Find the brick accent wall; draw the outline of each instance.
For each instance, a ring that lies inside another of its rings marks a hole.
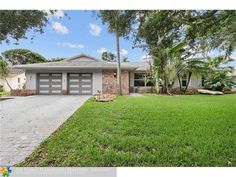
[[[116,70],[103,70],[102,73],[102,93],[106,94],[108,93],[113,94],[117,94],[118,88],[117,79],[118,78],[114,77],[114,73],[116,73]],[[129,72],[127,71],[123,71],[122,70],[121,75],[122,93],[125,94],[129,94]]]

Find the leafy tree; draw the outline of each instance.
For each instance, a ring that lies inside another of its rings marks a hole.
[[[27,49],[13,49],[3,52],[2,54],[6,60],[7,60],[13,65],[25,64],[40,63],[48,61],[41,55],[35,52],[33,52]]]
[[[0,58],[0,77],[4,79],[9,87],[11,91],[12,89],[12,88],[7,79],[7,75],[8,76],[10,72],[10,68],[8,62],[4,59],[1,57]]]
[[[121,60],[124,62],[129,62],[128,57],[125,57]]]
[[[56,62],[61,61],[67,59],[63,57],[55,57],[57,58],[52,58],[47,60],[47,62]]]
[[[224,57],[225,59],[230,58],[230,56],[234,50],[236,45],[236,11],[204,10],[178,11],[174,11],[134,11],[135,14],[142,14],[138,24],[139,24],[137,31],[135,34],[135,45],[148,51],[150,55],[154,58],[154,63],[157,71],[155,75],[159,77],[163,82],[162,91],[166,93],[168,88],[169,83],[168,78],[175,67],[175,59],[182,61],[181,65],[184,65],[183,70],[176,76],[180,78],[180,77],[183,72],[187,72],[189,76],[187,86],[185,90],[187,89],[191,76],[195,72],[199,72],[202,68],[201,61],[191,61],[187,59],[197,54],[202,54],[203,58],[207,58],[211,53],[211,51],[215,49],[225,53]],[[170,48],[182,41],[186,41],[186,45],[182,47],[184,48],[186,55],[184,59],[180,54],[179,59],[171,55],[169,50]],[[169,70],[169,74],[165,72]]]
[[[159,80],[162,85],[162,87],[165,87],[166,89],[166,93],[170,94],[171,95],[170,91],[173,86],[175,80],[177,76],[179,76],[185,69],[186,65],[184,61],[185,57],[185,51],[183,48],[185,45],[185,41],[183,41],[179,42],[179,43],[165,49],[164,48],[162,52],[166,57],[166,64],[165,64],[162,72],[158,73],[159,78],[156,79]],[[160,58],[155,58],[155,62],[161,61],[160,60]],[[158,68],[161,66],[159,65],[155,66]]]
[[[110,62],[115,62],[116,61],[116,57],[113,53],[109,52],[103,52],[102,55],[102,60]]]
[[[206,76],[206,80],[204,82],[204,87],[207,88],[217,91],[221,91],[226,87],[233,88],[231,87],[235,84],[234,81],[235,77],[228,75],[229,73],[229,71],[225,70],[220,70],[218,71],[213,72],[215,73],[210,73]]]
[[[182,29],[182,25],[181,21],[179,17],[181,12],[179,11],[150,11],[152,12],[146,13],[146,17],[144,22],[142,22],[142,26],[140,26],[136,38],[139,43],[143,43],[142,46],[144,48],[153,56],[154,60],[154,65],[157,66],[158,73],[157,75],[161,81],[162,85],[162,93],[168,93],[168,88],[170,84],[170,79],[171,73],[167,74],[167,71],[176,67],[173,66],[175,62],[173,62],[172,66],[170,65],[172,60],[173,61],[176,61],[176,57],[180,57],[184,47],[185,43],[183,43],[182,35],[181,31]],[[174,49],[178,46],[176,50]]]
[[[209,69],[208,70],[208,72],[205,72],[204,75],[205,76],[204,87],[207,88],[218,91],[222,91],[225,87],[229,87],[230,88],[235,84],[234,82],[235,76],[231,76],[232,71],[233,73],[233,68],[226,65],[232,61],[231,59],[226,60],[225,61],[224,56],[217,56],[219,57],[211,58],[207,58],[207,60],[205,63],[205,68]]]
[[[46,25],[48,22],[48,14],[46,11],[34,10],[1,10],[0,13],[0,38],[0,42],[5,41],[8,43],[10,42],[9,38],[13,38],[17,41],[23,38],[27,39],[26,35],[25,35],[28,30],[32,30],[35,32],[43,33],[43,29]],[[55,13],[55,11],[51,9],[50,13]],[[32,35],[31,40],[33,37]]]
[[[213,48],[214,49],[220,50],[225,53],[224,56],[225,58],[229,57],[232,53],[236,46],[236,11],[232,10],[231,11],[227,10],[203,10],[199,11],[190,11],[186,17],[186,23],[185,21],[186,26],[185,31],[186,39],[189,39],[189,44],[193,46],[197,46],[206,52],[210,52]]]
[[[130,11],[109,10],[102,10],[98,12],[97,15],[102,20],[103,24],[107,24],[108,26],[108,31],[111,33],[115,34],[116,40],[117,60],[117,71],[118,91],[119,95],[122,95],[121,78],[120,56],[120,41],[119,43],[120,37],[127,37],[130,32],[132,28],[132,22],[135,14]]]

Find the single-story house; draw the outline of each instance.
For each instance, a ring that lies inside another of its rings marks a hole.
[[[91,95],[95,94],[99,91],[103,93],[117,93],[117,62],[108,62],[100,60],[88,55],[82,54],[57,62],[53,62],[32,64],[21,65],[15,66],[13,67],[19,69],[24,69],[25,71],[26,80],[25,89],[33,91],[36,94],[42,95],[65,94]],[[140,88],[146,88],[154,86],[146,77],[150,70],[150,65],[146,62],[122,62],[121,64],[122,90],[123,94],[128,94],[134,92],[139,92]],[[202,78],[193,75],[190,81],[189,88],[198,88],[202,86]],[[186,85],[187,75],[185,77],[181,78],[182,86]],[[179,82],[176,78],[176,80],[173,87],[179,87]]]
[[[26,81],[25,74],[24,70],[20,69],[11,69],[11,70],[6,79],[6,80],[0,76],[0,86],[4,87],[3,88],[3,91],[9,92],[10,91],[10,87],[13,89],[22,89],[24,86]],[[9,84],[10,86],[11,87],[8,86],[7,82],[7,80]]]

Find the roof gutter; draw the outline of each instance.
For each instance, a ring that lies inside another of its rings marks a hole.
[[[57,69],[117,69],[117,67],[110,66],[109,68],[109,66],[103,67],[96,67],[86,66],[88,67],[84,66],[83,67],[77,66],[50,66],[51,67],[47,66],[34,66],[36,67],[19,65],[17,66],[13,66],[14,69],[19,69],[32,70],[36,70],[40,69],[44,70]],[[135,70],[138,68],[136,67],[121,67],[121,69],[126,70]]]

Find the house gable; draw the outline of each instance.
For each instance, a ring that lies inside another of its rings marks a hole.
[[[73,61],[73,62],[77,61],[81,61],[94,62],[98,62],[99,60],[91,56],[84,54],[79,54],[81,55],[77,55],[67,59],[64,61]]]

